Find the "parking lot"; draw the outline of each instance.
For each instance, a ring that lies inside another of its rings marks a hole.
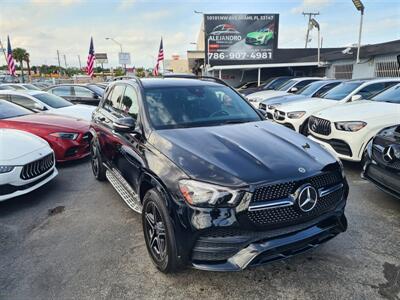
[[[350,193],[347,209],[349,228],[347,232],[314,250],[291,259],[236,273],[214,273],[187,269],[180,273],[166,276],[154,268],[146,250],[142,232],[140,216],[131,211],[120,198],[110,184],[94,181],[88,160],[59,166],[60,175],[45,187],[25,196],[0,203],[0,299],[76,299],[195,298],[299,299],[400,299],[400,201],[387,195],[359,177],[360,167],[356,164],[345,164],[350,187]]]

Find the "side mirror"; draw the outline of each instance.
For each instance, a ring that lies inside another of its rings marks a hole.
[[[34,107],[31,109],[36,112],[40,112],[48,110],[45,106],[38,103],[34,103]]]
[[[355,101],[363,99],[362,98],[362,96],[358,94],[354,95],[350,98],[351,103],[352,102]]]
[[[113,127],[114,131],[119,132],[130,132],[134,131],[136,123],[136,122],[133,118],[129,117],[124,117],[118,119],[113,122]]]
[[[292,87],[289,91],[290,93],[294,93],[298,91],[298,88],[296,87]]]

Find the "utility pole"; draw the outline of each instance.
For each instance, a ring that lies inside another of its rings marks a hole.
[[[305,16],[308,16],[307,28],[305,44],[305,48],[307,48],[309,37],[310,28],[309,23],[310,25],[311,19],[315,16],[316,16],[320,14],[319,12],[305,12],[301,13]]]
[[[59,50],[57,50],[57,55],[59,70],[59,75],[61,75],[61,68],[60,57]]]
[[[81,59],[80,60],[80,55],[78,55],[78,59],[80,68],[80,70],[82,70]]]
[[[63,55],[65,66],[66,70],[68,66],[67,67],[66,55],[65,54]]]

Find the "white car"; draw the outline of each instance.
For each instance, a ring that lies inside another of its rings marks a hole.
[[[294,93],[298,91],[309,84],[315,81],[321,80],[324,78],[316,77],[302,77],[298,78],[294,78],[289,80],[285,83],[277,90],[265,90],[253,93],[246,96],[246,97],[255,108],[259,109],[259,103],[265,100],[270,99],[277,96],[290,95],[288,94]]]
[[[26,91],[22,92],[9,90],[0,90],[0,99],[2,99],[19,105],[31,110],[38,112],[47,112],[60,115],[72,117],[88,121],[91,121],[92,114],[96,107],[82,104],[74,104],[58,96],[42,91]]]
[[[22,131],[11,129],[0,129],[0,201],[2,201],[31,192],[50,181],[57,176],[58,172],[55,166],[54,152],[46,141],[35,135]]]
[[[400,119],[400,84],[399,84],[380,93],[369,100],[361,100],[343,105],[333,107],[329,109],[321,111],[311,117],[308,124],[310,134],[309,138],[323,145],[327,149],[332,151],[340,158],[344,160],[357,161],[361,161],[365,153],[368,142],[380,131],[384,128],[398,124]]]
[[[6,84],[2,84],[1,87],[6,88],[12,90],[26,91],[31,90],[40,90],[39,88],[31,84],[27,83],[26,84],[22,83],[8,83]]]
[[[366,99],[371,97],[385,89],[398,83],[400,83],[400,78],[383,78],[381,79],[364,79],[350,80],[342,83],[330,90],[320,98],[307,98],[304,100],[279,106],[273,113],[274,121],[303,134],[308,136],[308,121],[310,116],[322,110],[342,104],[358,100],[362,98]]]

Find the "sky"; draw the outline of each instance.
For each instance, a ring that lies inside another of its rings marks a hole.
[[[278,48],[289,48],[304,47],[307,19],[302,15],[302,11],[320,11],[317,19],[320,24],[324,47],[335,47],[346,46],[358,42],[359,14],[350,0],[213,0],[162,0],[0,0],[0,38],[4,45],[8,34],[11,39],[12,48],[21,47],[29,51],[32,65],[57,64],[57,50],[61,51],[61,65],[64,66],[64,54],[68,66],[79,66],[78,55],[85,66],[88,53],[90,37],[93,36],[95,52],[108,54],[109,62],[105,67],[117,66],[119,46],[104,38],[111,37],[121,43],[124,51],[131,54],[132,65],[139,67],[154,67],[161,36],[163,37],[165,55],[168,59],[175,53],[185,58],[187,50],[193,50],[196,46],[190,43],[196,42],[202,18],[201,14],[195,14],[194,10],[206,13],[276,13],[280,14],[278,44]],[[400,39],[400,0],[363,0],[365,11],[362,44],[377,43]],[[316,32],[312,32],[310,47],[317,47]],[[3,55],[0,55],[0,65],[6,64]]]

